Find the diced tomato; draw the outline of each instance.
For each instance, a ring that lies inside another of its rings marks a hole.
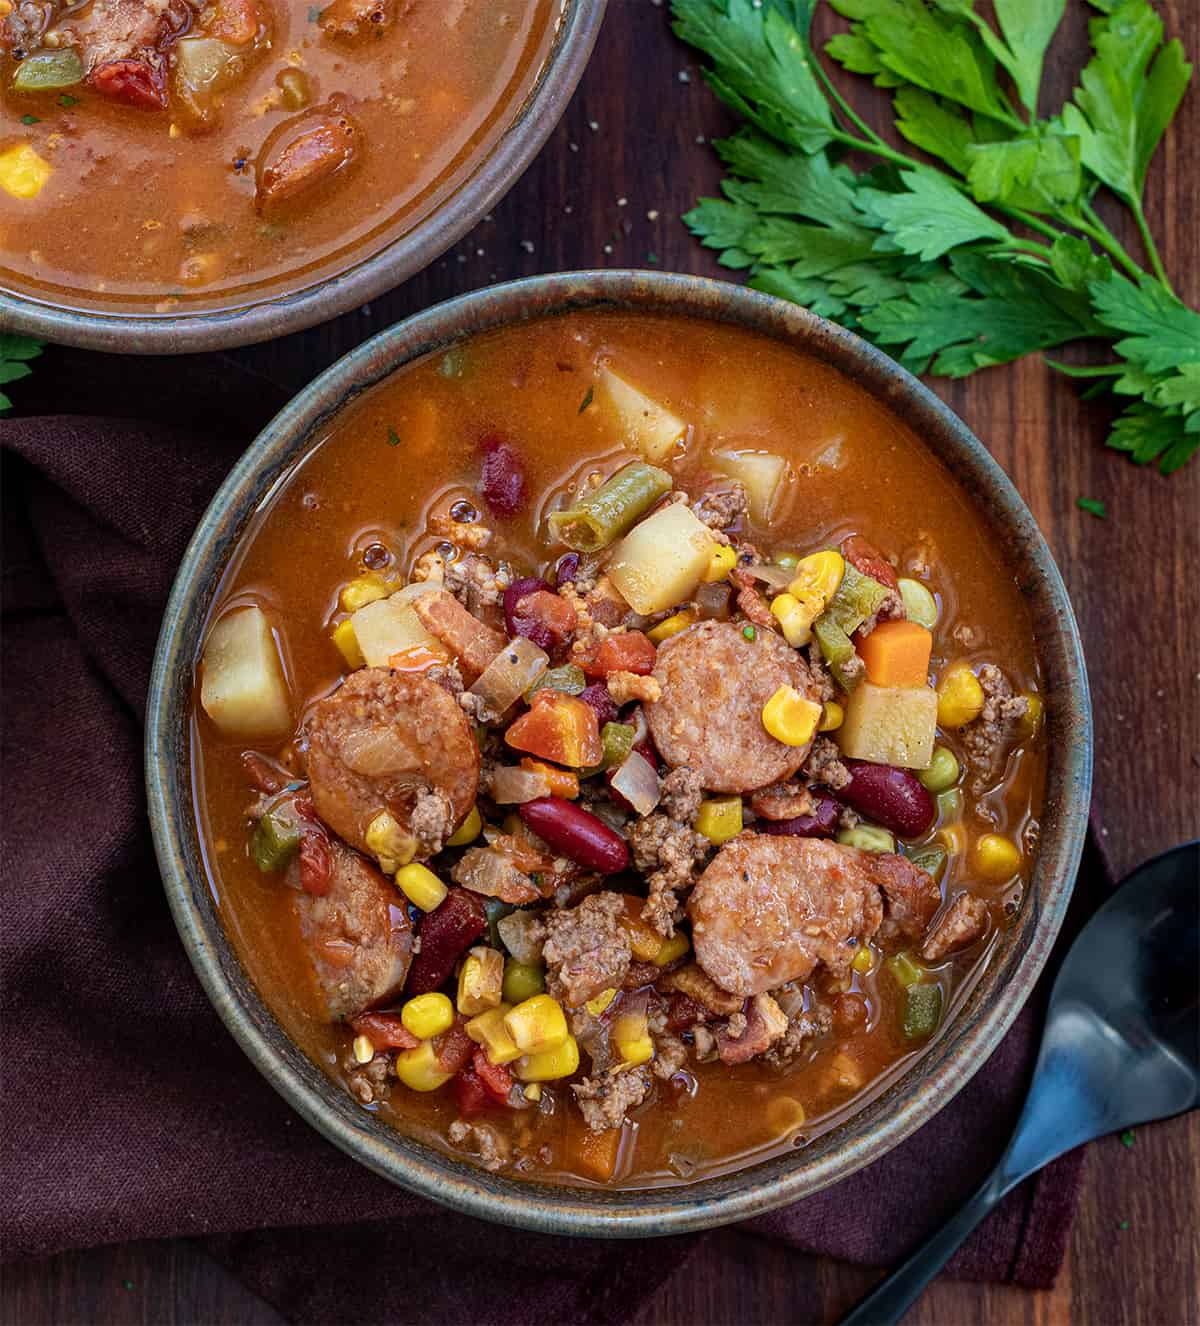
[[[328,839],[323,831],[316,829],[307,829],[302,833],[299,851],[299,874],[301,889],[314,896],[324,896],[329,893],[332,871],[332,860]]]
[[[469,1062],[476,1047],[461,1023],[457,1023],[434,1040],[434,1054],[444,1072],[457,1073]]]
[[[531,709],[512,723],[505,733],[505,741],[511,747],[552,762],[575,768],[584,768],[599,764],[603,754],[597,716],[594,708],[575,697],[548,688],[535,692]]]
[[[480,1047],[476,1049],[472,1063],[475,1072],[491,1099],[498,1105],[507,1105],[514,1081],[507,1066],[493,1064],[489,1061],[484,1050]]]
[[[157,110],[165,108],[167,104],[165,85],[162,78],[145,61],[125,59],[106,62],[93,69],[88,81],[98,92],[140,109]]]
[[[611,672],[624,671],[644,676],[652,672],[656,661],[656,646],[641,631],[628,631],[606,637],[591,656],[584,661],[583,666],[586,675],[590,677],[606,678]]]
[[[516,600],[511,612],[507,613],[509,634],[525,637],[542,649],[552,651],[562,647],[569,639],[577,626],[578,620],[576,609],[568,600],[544,587],[525,594]]]
[[[356,1035],[365,1035],[376,1050],[404,1050],[416,1048],[420,1043],[419,1039],[404,1026],[399,1014],[379,1013],[364,1013],[350,1020],[350,1026]]]
[[[489,1107],[489,1095],[479,1076],[472,1067],[468,1066],[462,1070],[454,1080],[453,1086],[459,1115],[464,1118],[471,1118],[480,1115]]]

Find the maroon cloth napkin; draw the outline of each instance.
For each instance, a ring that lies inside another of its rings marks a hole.
[[[189,533],[230,464],[283,399],[277,388],[230,365],[229,379],[214,393],[211,365],[194,379],[178,368],[170,398],[144,404],[141,421],[50,415],[0,423],[3,470],[3,975],[0,1247],[8,1260],[67,1248],[150,1237],[197,1236],[293,1320],[522,1321],[544,1318],[603,1323],[627,1317],[696,1248],[696,1237],[621,1243],[539,1236],[474,1222],[391,1186],[348,1160],[299,1120],[255,1072],[209,1008],[172,926],[152,854],[142,786],[141,731],[150,664],[162,607]],[[983,1070],[927,1127],[876,1165],[799,1205],[752,1222],[749,1229],[808,1251],[883,1265],[901,1257],[973,1189],[996,1158],[1019,1106],[1035,1048],[1038,1013],[1030,1007]],[[950,1268],[957,1275],[1044,1286],[1053,1281],[1065,1249],[1083,1158],[1076,1152],[1017,1190],[964,1247]],[[155,414],[189,421],[186,428],[145,420]]]

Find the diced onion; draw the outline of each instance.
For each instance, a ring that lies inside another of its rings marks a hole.
[[[635,733],[631,744],[635,747],[644,743],[649,735],[648,723],[642,706],[640,704],[634,711],[631,717]]]
[[[774,589],[785,589],[795,577],[796,573],[794,568],[790,570],[783,567],[767,563],[752,565],[746,568],[751,575]]]
[[[699,584],[693,597],[701,619],[719,618],[723,620],[728,618],[730,614],[729,608],[730,584],[726,581]]]
[[[658,775],[652,765],[636,751],[632,751],[612,779],[611,788],[625,798],[638,814],[644,816],[650,813],[658,804],[661,796],[661,787]]]
[[[551,790],[545,774],[507,766],[502,766],[494,771],[491,782],[492,799],[499,804],[518,804],[549,796]]]
[[[519,698],[528,691],[549,666],[549,656],[525,637],[515,637],[493,660],[470,688],[470,693],[479,697],[490,714],[498,718]]]

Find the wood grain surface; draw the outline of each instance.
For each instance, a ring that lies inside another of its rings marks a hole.
[[[1070,384],[1033,359],[936,389],[989,446],[1025,496],[1049,539],[1074,601],[1090,664],[1097,736],[1094,820],[1100,844],[1118,877],[1147,857],[1200,831],[1200,458],[1169,481],[1103,448],[1107,408],[1081,402]],[[654,0],[613,0],[589,71],[565,118],[532,168],[477,230],[420,276],[368,308],[298,337],[237,352],[235,358],[294,388],[360,341],[416,309],[489,282],[573,267],[648,267],[720,275],[722,269],[688,235],[678,217],[720,177],[708,140],[730,129],[730,121],[703,85],[691,53],[671,36],[665,7]],[[940,1280],[909,1315],[912,1323],[1196,1323],[1200,1317],[1200,1115],[1139,1129],[1131,1148],[1112,1137],[1092,1146],[1068,1260],[1056,1289],[1044,1293]],[[0,1322],[17,1326],[57,1323],[277,1323],[279,1315],[186,1241],[82,1251],[5,1269],[0,1295]],[[734,1231],[723,1231],[640,1312],[642,1324],[819,1322],[835,1320],[879,1276],[877,1271],[806,1257]],[[1185,299],[1200,305],[1200,94],[1193,87],[1151,171],[1146,208],[1168,268]],[[1069,16],[1047,66],[1051,97],[1068,92],[1085,50],[1085,6],[1068,0]],[[1169,31],[1200,57],[1200,0],[1156,0]],[[1076,509],[1079,495],[1104,499],[1109,517],[1103,522]],[[157,363],[150,372],[169,384],[173,363]],[[1138,251],[1132,226],[1117,225],[1124,243]],[[872,121],[884,128],[879,102]]]

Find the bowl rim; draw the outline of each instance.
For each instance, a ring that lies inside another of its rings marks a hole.
[[[554,40],[533,85],[510,124],[500,134],[493,147],[450,195],[410,230],[404,232],[376,252],[302,289],[270,296],[241,307],[164,313],[98,311],[50,302],[0,285],[0,319],[10,331],[53,343],[104,352],[161,355],[223,350],[259,343],[325,323],[403,285],[453,246],[514,187],[559,123],[587,65],[599,33],[608,0],[563,0]]]
[[[926,1122],[963,1087],[999,1044],[1033,988],[1063,919],[1084,844],[1092,769],[1091,711],[1081,641],[1062,579],[1032,515],[996,460],[940,399],[887,356],[845,329],[781,299],[729,283],[659,272],[602,270],[537,276],[461,295],[408,318],[364,343],[321,374],[272,420],[235,465],[205,513],[185,553],[165,612],[147,699],[145,766],[150,820],[165,891],[190,960],[218,1013],[254,1064],[300,1115],[335,1145],[390,1181],[467,1214],[541,1232],[575,1236],[638,1237],[689,1232],[759,1215],[825,1188],[878,1159]],[[597,1190],[502,1178],[446,1155],[374,1119],[328,1079],[284,1034],[238,961],[216,915],[192,813],[188,732],[194,657],[226,560],[248,521],[332,415],[402,363],[484,330],[570,310],[616,306],[749,326],[833,363],[904,419],[961,480],[982,484],[993,508],[982,513],[1022,554],[1034,567],[1022,589],[1049,614],[1051,641],[1039,636],[1042,667],[1059,690],[1046,693],[1048,722],[1053,727],[1041,842],[1021,924],[1006,933],[980,980],[934,1042],[887,1089],[805,1150],[676,1188]],[[1060,677],[1050,677],[1051,647],[1061,651]]]

